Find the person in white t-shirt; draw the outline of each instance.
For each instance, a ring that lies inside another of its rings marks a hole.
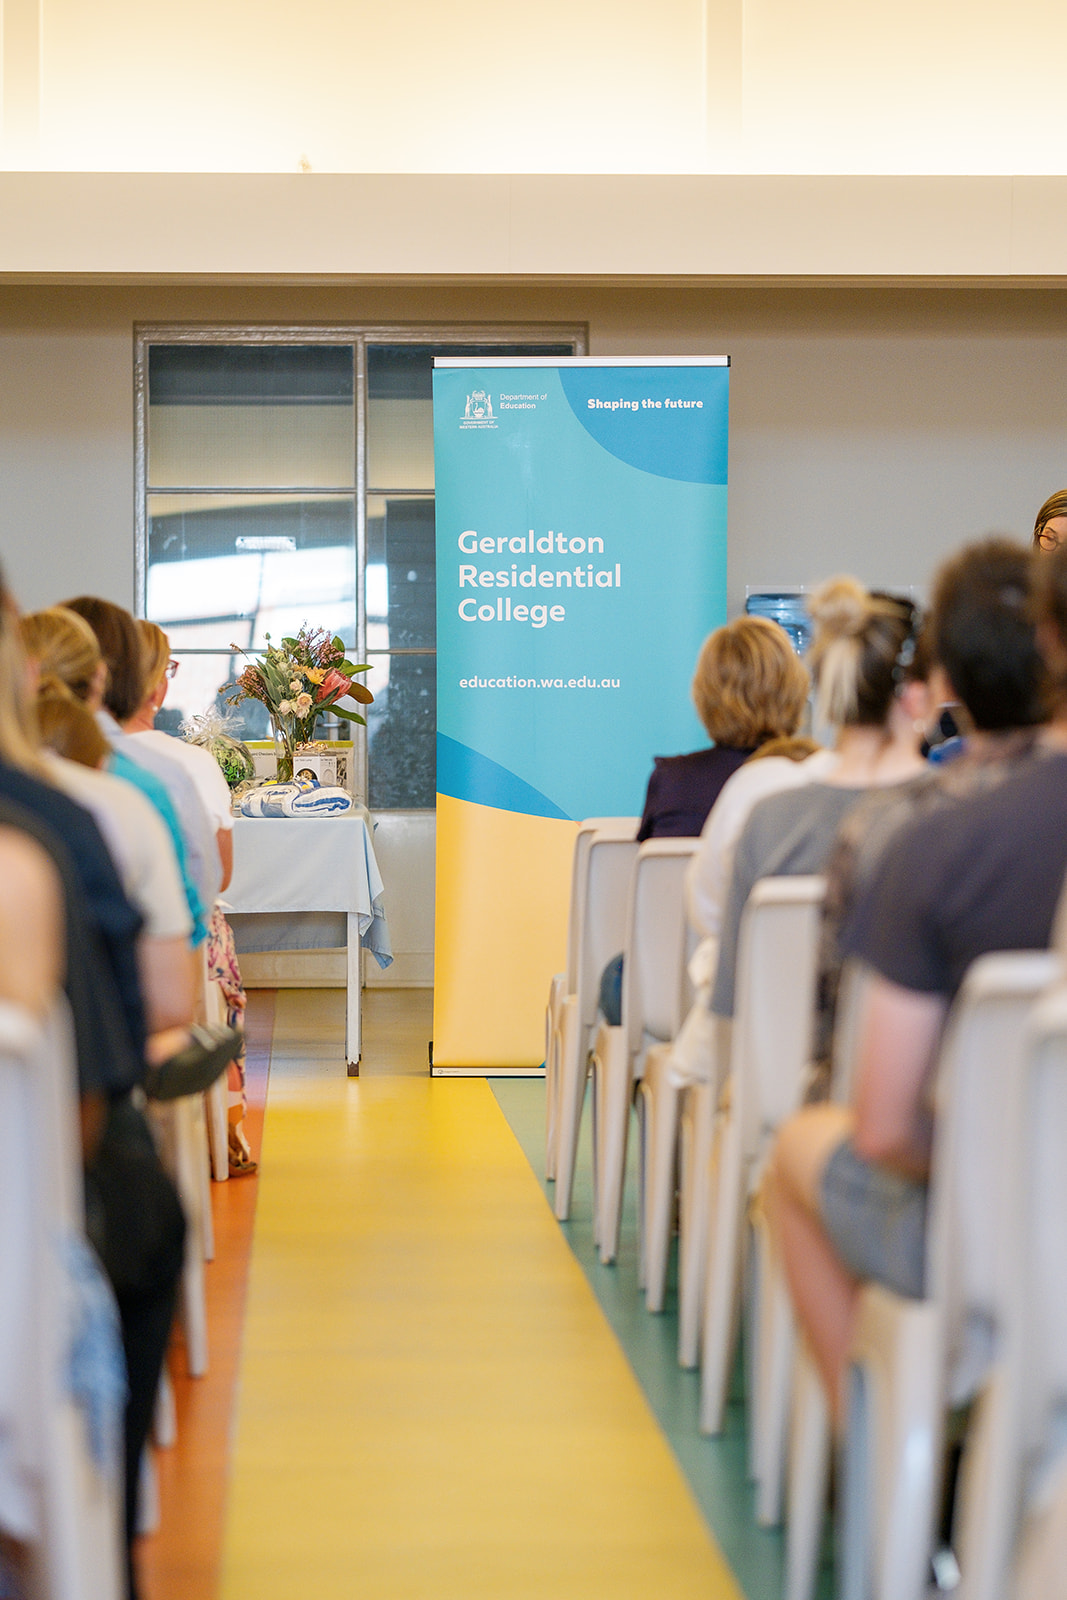
[[[151,621],[137,621],[143,647],[144,693],[140,707],[122,728],[139,745],[150,744],[180,763],[191,779],[215,829],[222,872],[222,890],[231,882],[233,859],[233,823],[229,787],[215,759],[207,750],[154,728],[154,720],[165,699],[171,677],[177,669],[166,633]],[[207,945],[208,976],[220,985],[230,1026],[242,1025],[245,999],[232,931],[218,903],[212,908]],[[228,1078],[229,1100],[229,1163],[231,1176],[251,1175],[257,1170],[243,1127],[247,1108],[243,1048],[239,1057],[231,1063]]]
[[[140,619],[138,625],[144,652],[144,693],[140,706],[122,725],[123,730],[141,745],[150,744],[181,765],[193,782],[215,830],[222,872],[221,888],[225,890],[232,877],[233,820],[229,787],[217,763],[208,751],[155,728],[155,718],[165,700],[170,680],[179,665],[172,659],[168,637],[156,624]]]

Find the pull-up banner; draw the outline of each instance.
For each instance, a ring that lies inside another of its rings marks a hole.
[[[689,685],[700,644],[726,615],[726,508],[729,364],[726,357],[683,361],[560,359],[436,359],[434,380],[438,631],[437,862],[434,1072],[530,1071],[544,1060],[543,1012],[551,975],[564,968],[571,860],[576,823],[584,817],[638,814],[655,754],[676,754],[708,742],[691,706]]]

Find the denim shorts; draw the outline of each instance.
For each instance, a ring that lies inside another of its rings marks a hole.
[[[821,1188],[821,1217],[831,1242],[850,1271],[860,1280],[872,1280],[910,1298],[922,1297],[924,1281],[927,1185],[865,1161],[856,1155],[848,1139],[835,1150],[824,1171]]]

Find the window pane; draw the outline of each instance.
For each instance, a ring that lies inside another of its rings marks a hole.
[[[375,703],[365,708],[368,727],[369,806],[373,809],[433,808],[435,802],[436,656],[428,654],[408,656],[368,656],[375,669],[365,678],[375,697]]]
[[[148,507],[148,568],[146,616],[166,629],[175,648],[225,648],[233,642],[245,648],[263,648],[267,631],[274,639],[296,632],[304,621],[341,635],[347,647],[355,646],[355,509],[352,497],[268,496],[250,497],[150,495]]]
[[[242,738],[270,738],[269,720],[265,708],[259,702],[247,701],[232,709],[225,700],[226,686],[233,686],[236,672],[244,665],[241,657],[225,652],[197,655],[176,652],[175,657],[179,664],[175,677],[169,681],[166,699],[156,719],[156,727],[177,733],[180,723],[185,719],[214,709],[222,713],[230,713],[234,720],[233,733]]]
[[[366,607],[368,647],[377,649],[435,647],[436,615],[435,576],[435,529],[433,501],[372,496],[367,503]]]
[[[151,345],[148,360],[148,481],[154,487],[187,486],[351,487],[355,482],[353,346],[227,345]]]
[[[568,356],[574,353],[571,345],[450,344],[446,345],[368,345],[367,480],[371,489],[432,489],[434,485],[432,397],[432,375],[434,355],[467,356]]]

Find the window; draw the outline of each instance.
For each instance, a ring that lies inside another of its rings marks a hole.
[[[136,350],[139,605],[142,613],[165,629],[180,665],[163,715],[172,728],[188,715],[226,706],[225,689],[242,666],[230,647],[253,651],[308,621],[341,635],[356,658],[372,663],[366,744],[356,739],[357,784],[374,809],[430,808],[434,805],[436,716],[434,495],[431,373],[434,355],[570,356],[586,348],[582,328],[379,329],[141,327]],[[245,737],[267,736],[267,713],[257,702],[243,702],[237,711]]]

